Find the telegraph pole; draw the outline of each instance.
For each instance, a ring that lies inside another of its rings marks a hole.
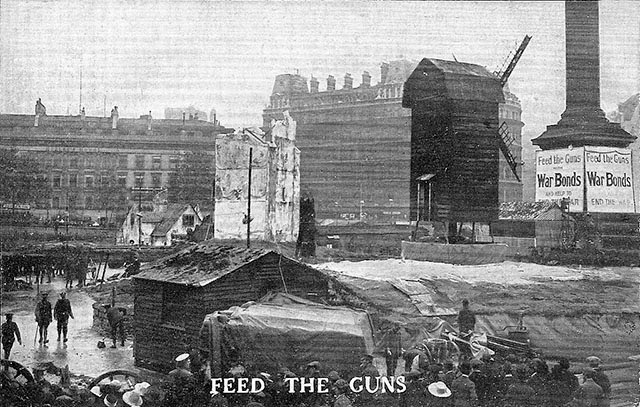
[[[138,246],[141,246],[142,238],[141,217],[141,212],[142,212],[141,208],[142,188],[142,182],[139,183],[138,192],[139,192],[138,197],[139,195],[138,202],[138,214],[136,214],[136,215],[138,219]]]
[[[250,248],[250,233],[251,211],[251,189],[252,167],[252,149],[250,146],[249,153],[248,176],[248,196],[247,219],[247,248]]]

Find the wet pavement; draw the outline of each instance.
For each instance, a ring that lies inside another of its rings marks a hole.
[[[57,341],[57,322],[53,320],[48,329],[49,344],[38,344],[37,329],[34,313],[36,302],[36,287],[32,290],[5,292],[2,305],[2,322],[6,321],[3,315],[7,312],[14,312],[14,320],[18,325],[22,338],[22,347],[16,340],[9,358],[31,368],[42,363],[52,362],[58,367],[68,366],[72,375],[95,377],[110,370],[123,369],[138,371],[134,366],[132,341],[125,342],[125,347],[110,348],[112,341],[92,329],[93,317],[92,299],[88,294],[76,288],[74,283],[74,288],[67,290],[67,297],[71,303],[75,319],[69,319],[68,330],[68,342]],[[60,297],[59,293],[65,290],[65,283],[63,277],[56,277],[49,283],[41,284],[40,291],[48,291],[52,308]],[[97,342],[104,339],[107,347],[103,349],[97,348]]]

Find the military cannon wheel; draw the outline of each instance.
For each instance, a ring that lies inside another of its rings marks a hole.
[[[115,380],[119,381],[122,385],[126,384],[128,387],[133,388],[136,383],[140,381],[140,377],[137,373],[127,370],[114,370],[106,372],[100,375],[94,379],[89,383],[89,389],[93,388],[94,386],[98,386],[107,384]]]
[[[23,365],[15,361],[3,359],[0,361],[1,371],[5,377],[17,382],[23,385],[29,382],[34,382],[34,378],[30,370]]]
[[[459,361],[461,354],[460,349],[454,341],[442,338],[431,338],[426,341],[426,345],[430,352],[431,360],[435,363],[443,363],[447,360],[453,361],[455,365]]]

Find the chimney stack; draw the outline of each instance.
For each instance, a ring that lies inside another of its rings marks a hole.
[[[333,75],[329,75],[327,78],[327,91],[334,91],[336,86],[336,81],[334,76]]]
[[[182,114],[182,122],[183,126],[185,124],[185,120],[186,114],[184,111]]]
[[[350,73],[346,73],[344,79],[344,84],[343,89],[352,89],[353,87],[353,78],[352,78]]]
[[[150,110],[149,113],[147,117],[147,130],[150,131],[151,131],[152,115]]]
[[[385,62],[384,61],[381,65],[381,78],[380,82],[383,84],[386,83],[388,77],[389,69],[389,64]]]
[[[319,91],[319,82],[316,77],[311,76],[310,83],[310,93],[318,93]]]
[[[371,76],[368,71],[364,71],[362,75],[362,87],[370,87],[371,85]]]

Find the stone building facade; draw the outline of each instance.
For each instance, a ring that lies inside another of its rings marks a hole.
[[[272,119],[281,119],[284,111],[288,110],[297,123],[297,145],[301,151],[301,191],[310,193],[315,199],[317,219],[344,219],[352,221],[386,222],[409,221],[409,192],[411,149],[411,110],[401,107],[405,81],[418,64],[404,59],[381,64],[380,82],[372,85],[370,72],[363,71],[359,86],[355,87],[352,75],[347,73],[342,80],[343,86],[338,90],[334,75],[327,76],[325,91],[320,91],[319,80],[313,77],[309,80],[297,74],[283,74],[276,77],[269,105],[263,110],[263,125],[267,128]],[[515,140],[511,148],[515,157],[521,158],[521,132],[522,126],[520,100],[506,89],[505,94],[506,103],[500,105],[500,121],[506,121]],[[500,157],[499,197],[501,201],[522,200],[522,184],[515,179],[502,155]]]
[[[285,120],[272,121],[266,134],[257,129],[253,130],[247,129],[231,134],[219,134],[216,139],[214,237],[221,239],[247,239],[247,224],[249,184],[251,191],[250,218],[250,233],[251,239],[279,242],[296,241],[298,235],[300,203],[300,150],[295,146],[296,124],[285,112]],[[251,169],[249,169],[249,158],[251,154]],[[248,181],[251,172],[251,182]]]
[[[115,107],[111,117],[64,116],[0,114],[0,148],[12,148],[39,161],[46,172],[52,188],[51,198],[31,211],[38,215],[53,217],[67,213],[78,217],[95,219],[105,214],[101,194],[105,185],[110,182],[116,182],[120,193],[112,193],[113,205],[122,215],[131,202],[140,203],[143,208],[150,205],[153,196],[168,185],[170,174],[176,169],[181,155],[187,151],[204,151],[214,157],[215,135],[234,131],[212,123],[199,120],[155,120],[150,114],[134,118],[120,118]]]

